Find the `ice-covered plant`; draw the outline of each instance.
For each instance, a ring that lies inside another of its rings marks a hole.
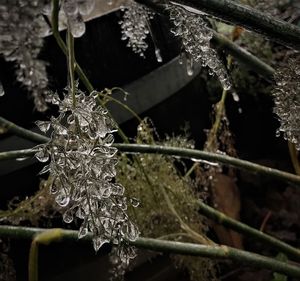
[[[280,122],[280,126],[278,130],[278,134],[283,133],[285,139],[295,144],[296,149],[300,150],[300,55],[294,58],[290,58],[287,64],[278,69],[275,75],[276,86],[274,87],[273,92],[275,106],[274,107],[274,113],[277,115]]]
[[[84,34],[86,29],[83,17],[90,14],[94,8],[95,4],[95,0],[66,0],[62,1],[62,10],[66,17],[72,34],[75,37],[80,37]]]
[[[128,40],[127,47],[132,48],[133,52],[138,53],[141,57],[145,57],[145,54],[144,54],[148,47],[148,43],[145,41],[149,33],[150,33],[149,20],[153,17],[154,13],[148,8],[133,1],[130,1],[125,5],[121,7],[124,12],[122,20],[119,23],[121,27],[121,31],[122,35],[121,40]]]
[[[74,217],[81,219],[82,223],[79,230],[79,238],[84,237],[90,231],[93,237],[93,244],[96,251],[105,243],[112,243],[119,246],[119,258],[126,263],[134,254],[134,250],[129,246],[123,247],[127,240],[136,240],[139,234],[138,228],[129,218],[127,214],[128,201],[124,194],[124,187],[115,181],[117,159],[116,155],[117,149],[112,146],[114,139],[112,133],[116,131],[114,122],[103,107],[97,105],[96,101],[97,93],[86,95],[76,87],[73,95],[68,87],[66,96],[62,99],[55,93],[50,96],[49,101],[60,108],[58,117],[52,117],[50,121],[38,121],[37,124],[41,131],[46,132],[52,129],[50,142],[37,146],[36,158],[42,162],[49,162],[40,173],[49,172],[51,183],[51,193],[55,194],[55,200],[60,206],[65,208],[63,218],[66,223],[72,222]]]
[[[167,6],[170,16],[170,20],[173,22],[174,26],[171,32],[177,37],[181,38],[183,51],[187,56],[187,64],[188,74],[192,74],[192,70],[193,62],[200,62],[203,67],[208,67],[210,74],[214,74],[217,76],[225,90],[229,90],[231,86],[230,80],[228,76],[227,71],[223,64],[220,60],[216,51],[210,45],[210,41],[213,36],[212,31],[208,27],[203,15],[193,13],[177,5],[171,4]]]
[[[6,60],[16,62],[17,67],[16,70],[17,80],[27,88],[33,97],[36,109],[43,112],[47,107],[44,99],[44,95],[48,82],[45,63],[37,58],[43,44],[42,37],[47,33],[48,28],[42,16],[42,12],[46,5],[49,4],[49,0],[33,1],[27,0],[4,0],[0,2],[0,54],[3,55]]]

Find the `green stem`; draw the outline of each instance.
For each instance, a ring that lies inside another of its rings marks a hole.
[[[45,136],[42,135],[23,128],[19,126],[12,122],[11,122],[4,118],[0,116],[0,125],[9,132],[10,132],[25,139],[32,141],[36,143],[44,143],[49,141],[49,139]]]
[[[213,162],[217,162],[223,164],[235,167],[239,169],[259,174],[276,178],[280,180],[296,184],[298,186],[300,186],[300,176],[295,175],[287,172],[272,168],[253,163],[252,162],[225,155],[221,154],[215,153],[199,150],[165,146],[153,145],[126,144],[114,144],[118,149],[123,152],[140,153],[155,153],[169,155],[196,160],[204,160]]]
[[[192,149],[188,149],[177,147],[162,146],[158,145],[132,144],[127,144],[115,143],[114,146],[123,152],[132,153],[147,153],[152,154],[154,153],[166,155],[185,158],[197,161],[205,160],[235,167],[239,169],[271,177],[300,186],[300,176],[295,175],[291,173],[268,167],[262,165],[256,164],[252,162],[221,154],[204,151],[200,150]],[[7,160],[19,158],[24,157],[29,157],[35,154],[38,151],[34,149],[25,149],[23,150],[9,151],[0,153],[0,160]]]
[[[56,40],[58,45],[66,56],[67,56],[68,51],[66,46],[64,42],[60,36],[58,26],[59,3],[59,0],[52,0],[53,7],[51,20],[52,18],[52,29],[53,35]],[[94,89],[92,85],[87,77],[79,65],[76,61],[74,61],[75,69],[75,70],[79,77],[89,92],[92,92]]]
[[[69,24],[68,22],[67,35],[67,40],[68,56],[67,54],[68,61],[69,79],[70,88],[72,96],[73,106],[73,108],[76,108],[75,86],[74,67],[75,58],[74,49],[74,39],[72,33],[71,33]]]
[[[251,237],[272,247],[280,252],[284,253],[291,257],[296,258],[294,259],[300,260],[300,250],[289,245],[273,237],[247,225],[231,218],[200,201],[196,204],[198,204],[200,213],[213,220],[213,221],[247,236]]]
[[[239,46],[223,35],[214,31],[213,32],[213,37],[211,40],[212,44],[213,44],[220,48],[231,55],[241,63],[253,71],[259,74],[268,79],[272,79],[275,72],[274,68],[264,62],[244,49]]]
[[[205,257],[214,259],[231,260],[253,266],[259,268],[263,268],[295,277],[300,278],[300,268],[293,265],[260,255],[237,249],[225,246],[215,246],[199,245],[195,244],[161,240],[141,237],[134,241],[128,241],[128,243],[138,248],[173,254],[180,254],[185,255]],[[19,239],[31,239],[36,235],[50,230],[36,228],[22,227],[8,226],[2,225],[0,228],[0,237],[4,238]],[[78,240],[78,232],[70,230],[60,230],[59,235],[59,241],[65,241],[67,240],[77,242]],[[90,234],[78,241],[90,241],[92,237]]]

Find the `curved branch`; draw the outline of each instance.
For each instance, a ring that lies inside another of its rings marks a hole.
[[[247,29],[261,34],[265,36],[269,39],[300,50],[300,29],[296,26],[249,7],[230,0],[173,0],[172,3],[176,3],[181,5],[188,6],[216,17],[226,22],[245,27]],[[137,2],[153,8],[156,4],[163,4],[162,2],[150,0],[136,0]]]
[[[264,268],[291,276],[300,278],[300,268],[296,266],[281,262],[271,258],[241,250],[240,250],[225,246],[215,246],[199,245],[195,244],[161,240],[148,238],[140,238],[135,241],[128,241],[128,243],[139,248],[167,253],[206,257],[214,259],[228,259],[239,263],[243,263],[259,268]],[[49,230],[50,229],[45,229],[24,227],[8,226],[2,225],[0,228],[0,237],[4,238],[19,239],[33,239],[34,236]],[[60,230],[60,241],[70,240],[75,242],[80,241],[90,241],[92,237],[90,234],[78,241],[78,232],[70,230]]]

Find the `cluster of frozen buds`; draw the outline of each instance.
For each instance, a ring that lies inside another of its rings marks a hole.
[[[280,122],[280,126],[277,132],[278,136],[283,131],[284,138],[289,141],[295,144],[297,150],[300,150],[300,56],[289,59],[288,63],[282,67],[276,72],[275,77],[276,85],[273,90],[273,94],[275,106],[274,107],[274,112],[278,117]]]
[[[48,32],[49,28],[42,17],[42,12],[45,6],[48,5],[50,0],[2,0],[0,3],[0,54],[2,54],[7,61],[14,61],[17,65],[16,73],[18,81],[24,85],[32,94],[36,108],[40,111],[45,111],[47,108],[44,96],[44,92],[47,86],[48,82],[45,63],[37,58],[43,43],[42,37]]]
[[[139,4],[134,1],[130,0],[126,5],[120,8],[124,11],[123,18],[119,23],[121,27],[121,31],[122,35],[121,40],[128,40],[127,47],[131,47],[133,51],[139,55],[144,58],[146,54],[144,54],[148,47],[146,40],[147,37],[150,32],[149,20],[153,18],[154,13],[151,10],[144,6]]]
[[[192,68],[193,62],[201,62],[202,66],[209,68],[209,73],[217,76],[222,85],[225,90],[229,90],[231,87],[231,83],[226,69],[220,60],[216,51],[210,45],[210,41],[213,36],[212,31],[208,27],[204,19],[204,15],[195,14],[177,5],[171,4],[166,6],[169,13],[170,19],[173,23],[174,26],[171,31],[174,35],[181,38],[183,51],[187,56],[187,66],[188,74],[192,75]]]
[[[85,24],[83,18],[83,16],[87,16],[88,15],[93,11],[95,4],[95,0],[63,0],[62,5],[62,10],[67,18],[68,23],[70,27],[71,34],[75,37],[81,37],[85,32]]]
[[[127,245],[125,248],[126,241],[133,241],[137,239],[139,234],[138,228],[129,218],[126,212],[129,203],[135,208],[138,204],[138,200],[134,198],[128,200],[124,195],[124,187],[114,181],[116,174],[116,165],[118,161],[116,157],[117,149],[112,146],[114,138],[111,133],[115,131],[115,125],[105,109],[96,104],[97,93],[92,93],[87,96],[77,88],[74,102],[70,92],[62,101],[57,94],[52,94],[49,101],[59,107],[59,117],[51,117],[51,121],[38,121],[37,126],[45,133],[52,128],[50,141],[46,144],[37,146],[38,151],[35,156],[39,161],[44,162],[50,161],[48,165],[44,167],[41,173],[49,172],[52,183],[50,192],[55,195],[56,201],[60,206],[66,208],[62,219],[67,223],[72,222],[75,216],[83,221],[79,230],[79,238],[84,237],[90,231],[93,236],[93,244],[96,251],[105,243],[112,243],[119,246],[120,259],[126,261],[134,256],[134,250]]]

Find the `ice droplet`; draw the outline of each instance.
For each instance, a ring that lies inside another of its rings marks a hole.
[[[71,32],[74,37],[77,38],[81,37],[85,32],[86,29],[85,24],[80,14],[77,14],[77,15],[70,17],[69,18]]]
[[[41,162],[47,162],[49,159],[49,154],[43,150],[39,150],[41,151],[38,151],[35,155],[36,158]]]
[[[155,53],[157,61],[158,62],[162,62],[163,61],[160,51],[160,49],[156,47],[155,49]]]
[[[5,92],[2,84],[0,80],[0,97],[4,96]]]
[[[47,121],[36,121],[35,123],[42,132],[46,133],[50,128],[51,122]]]
[[[78,2],[79,13],[82,15],[89,15],[93,10],[95,6],[95,0],[82,0]]]
[[[59,206],[60,205],[62,207],[66,207],[70,201],[70,199],[63,191],[59,193],[55,199],[55,200]]]
[[[187,58],[186,61],[186,68],[188,76],[192,76],[194,74],[193,67],[193,60],[191,58]]]
[[[71,210],[66,210],[68,211],[65,211],[63,215],[63,219],[65,223],[71,223],[73,220],[73,216],[71,212]]]
[[[239,96],[236,92],[232,92],[232,96],[234,101],[237,102],[241,101],[240,100]]]
[[[131,199],[130,197],[130,202],[133,207],[138,207],[140,203],[140,202],[137,198],[133,197]]]

